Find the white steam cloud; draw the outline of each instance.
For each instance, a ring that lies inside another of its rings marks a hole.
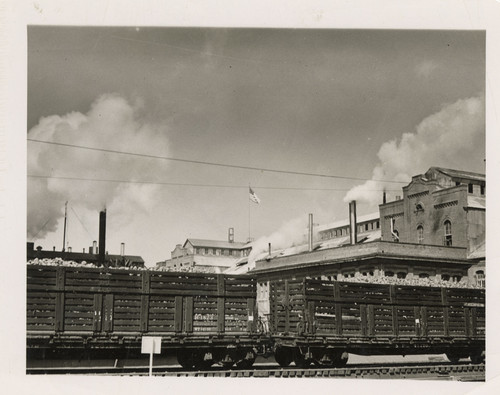
[[[73,112],[63,116],[53,115],[40,119],[39,123],[28,132],[28,138],[32,139],[105,149],[168,156],[168,143],[165,131],[158,125],[147,122],[142,115],[143,104],[139,99],[132,104],[122,97],[114,94],[107,94],[98,98],[87,113]],[[72,207],[77,207],[86,212],[92,212],[97,219],[97,212],[105,207],[113,211],[114,221],[120,223],[128,223],[131,219],[131,213],[149,210],[155,199],[157,187],[153,185],[65,180],[54,178],[37,178],[29,177],[28,182],[28,238],[42,238],[48,233],[55,231],[59,220],[64,214],[64,202],[69,200]],[[106,153],[34,142],[28,142],[28,175],[34,175],[91,179],[142,181],[157,181],[165,169],[166,162],[127,155]]]
[[[416,128],[415,133],[404,133],[399,141],[394,140],[384,143],[377,154],[380,162],[373,170],[372,179],[351,189],[344,198],[345,203],[353,200],[370,204],[377,204],[381,203],[383,189],[392,190],[400,188],[400,184],[382,182],[376,180],[388,180],[409,182],[412,176],[425,171],[432,166],[436,166],[467,170],[464,166],[469,158],[476,161],[484,159],[476,157],[479,151],[484,153],[485,131],[485,112],[484,99],[480,97],[471,97],[443,106],[440,111],[424,119]]]
[[[276,250],[283,249],[291,246],[304,244],[306,240],[306,235],[305,231],[308,225],[308,218],[304,216],[299,218],[293,219],[286,222],[277,230],[270,235],[262,237],[253,242],[251,252],[248,259],[249,267],[253,267],[255,263],[256,258],[261,254],[268,251],[268,244],[271,243],[271,249]]]

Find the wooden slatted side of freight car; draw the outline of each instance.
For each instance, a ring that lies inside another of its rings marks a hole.
[[[27,266],[27,338],[43,334],[63,336],[79,334],[86,335],[128,335],[161,334],[165,335],[196,334],[202,336],[226,334],[242,335],[254,333],[256,329],[256,280],[249,276],[236,277],[219,274],[176,273],[170,272],[73,267]]]

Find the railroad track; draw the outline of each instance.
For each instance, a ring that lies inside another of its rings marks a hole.
[[[248,370],[228,370],[216,368],[204,371],[185,371],[180,368],[154,367],[153,376],[176,377],[228,377],[233,378],[240,377],[311,378],[315,377],[332,378],[357,378],[380,379],[424,379],[466,381],[485,381],[485,364],[439,364],[433,363],[428,364],[354,365],[341,368],[312,368],[304,369],[292,367],[288,368],[271,368],[267,366],[258,366]],[[107,375],[120,375],[125,376],[148,375],[148,368],[144,367],[116,368],[27,368],[27,374],[52,374]]]

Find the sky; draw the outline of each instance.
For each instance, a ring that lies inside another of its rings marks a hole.
[[[377,211],[385,189],[392,200],[413,176],[435,166],[485,173],[485,31],[216,28],[195,28],[28,26],[27,163],[27,240],[48,249],[62,249],[64,206],[68,200],[67,247],[80,252],[98,238],[99,210],[107,208],[107,250],[119,254],[121,241],[127,254],[143,256],[148,266],[169,258],[172,250],[188,238],[226,240],[228,228],[234,226],[236,242],[249,238],[286,244],[296,236],[272,238],[280,234],[295,235],[305,230],[309,212],[320,225],[347,218],[349,200],[358,201],[358,216]],[[150,157],[105,152],[38,142],[29,139],[145,155]],[[258,206],[248,200],[249,185],[262,201]],[[247,169],[210,165],[214,163],[239,166]]]

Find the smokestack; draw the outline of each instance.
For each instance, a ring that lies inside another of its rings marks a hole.
[[[356,205],[356,201],[354,200],[349,203],[349,213],[350,235],[350,244],[353,245],[357,243],[357,230]]]
[[[121,250],[120,255],[123,256],[125,255],[125,243],[122,242],[121,245]]]
[[[309,252],[311,252],[313,249],[313,215],[311,212],[309,215],[309,227],[308,248]]]
[[[386,192],[384,189],[383,194],[383,204],[386,204]]]
[[[97,241],[93,241],[93,243],[92,247],[89,247],[89,251],[92,255],[93,254],[97,255],[98,251],[97,245]]]
[[[83,248],[83,253],[85,253],[85,248]]]
[[[271,247],[271,243],[268,243],[268,252],[269,256],[271,256],[272,248]]]
[[[228,241],[229,243],[233,243],[234,241],[234,228],[229,228],[228,231]]]
[[[53,250],[55,253],[56,248],[57,247],[53,246]]]
[[[106,209],[104,209],[104,210],[100,212],[99,231],[99,261],[102,265],[103,264],[105,260],[105,253],[106,249],[105,245],[106,233]]]

